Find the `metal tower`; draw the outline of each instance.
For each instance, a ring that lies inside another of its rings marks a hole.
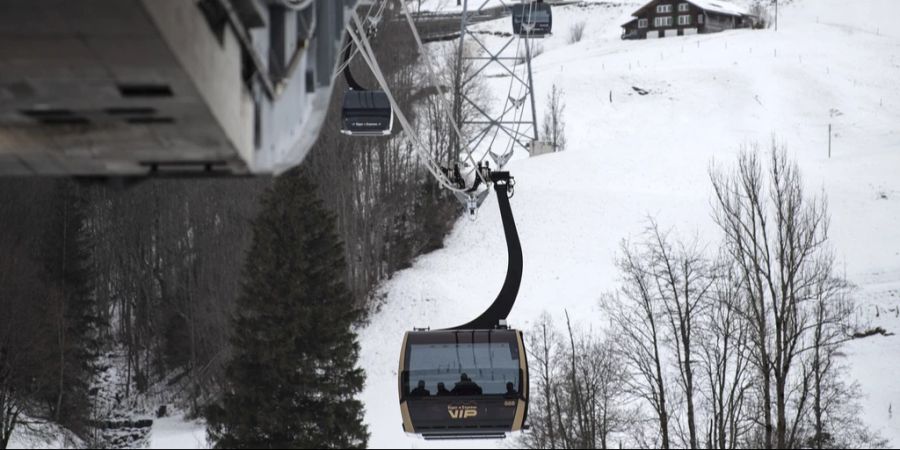
[[[510,82],[507,96],[501,109],[497,110],[486,109],[464,94],[461,100],[475,109],[477,113],[475,119],[465,119],[460,122],[463,127],[474,126],[477,131],[468,142],[460,143],[461,147],[471,152],[478,152],[486,144],[488,153],[498,168],[502,168],[512,156],[517,147],[530,152],[534,143],[538,141],[538,132],[531,63],[533,38],[526,34],[520,36],[514,33],[500,47],[492,48],[480,37],[478,32],[469,29],[470,15],[468,0],[464,0],[461,21],[458,64],[462,64],[467,61],[474,61],[475,70],[470,74],[463,74],[464,78],[462,86],[489,69],[498,68],[509,77]],[[476,56],[467,55],[464,49],[469,39],[478,46],[480,53]],[[475,13],[481,13],[488,0],[485,0]],[[525,4],[532,0],[520,0]],[[524,62],[521,56],[524,47]],[[510,49],[516,53],[510,54]]]

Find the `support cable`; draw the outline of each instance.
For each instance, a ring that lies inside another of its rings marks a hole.
[[[452,106],[443,94],[440,81],[433,68],[434,65],[429,52],[425,49],[424,44],[412,18],[412,16],[405,2],[401,0],[402,13],[406,16],[407,22],[420,52],[426,60],[426,64],[427,70],[432,82],[441,94],[440,97],[444,104],[445,115],[447,116],[458,138],[458,142],[462,143],[465,139],[459,125],[452,114]],[[474,158],[470,149],[465,150],[467,160],[477,167],[477,163]],[[485,185],[489,182],[480,171],[476,171],[478,176]]]
[[[465,189],[461,189],[455,186],[453,182],[442,173],[441,166],[434,161],[400,107],[392,93],[385,77],[378,64],[358,16],[354,13],[353,20],[360,31],[359,35],[351,25],[347,27],[348,34],[359,49],[359,54],[370,68],[383,91],[385,92],[399,122],[404,130],[413,142],[413,146],[424,160],[426,169],[435,177],[440,185],[453,192],[465,193]]]
[[[374,24],[380,23],[389,0],[381,0],[381,5],[377,12],[373,15],[372,12],[378,2],[373,2],[369,7],[366,13],[366,19],[370,22]],[[336,69],[333,75],[333,79],[341,74],[345,68],[356,55],[358,52],[358,48],[354,46],[352,42],[348,38],[347,42],[341,51],[342,55],[346,51],[348,47],[353,48],[353,50],[349,57]],[[374,35],[377,31],[377,27],[372,27],[370,37],[374,37]]]

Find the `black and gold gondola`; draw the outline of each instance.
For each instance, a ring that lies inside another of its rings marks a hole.
[[[506,326],[506,319],[515,302],[521,282],[523,267],[522,251],[510,203],[514,180],[507,172],[487,172],[486,175],[493,185],[498,200],[508,251],[508,266],[504,285],[494,302],[481,316],[463,326],[442,330],[417,330],[406,333],[401,351],[398,375],[399,399],[404,431],[420,435],[427,439],[460,439],[503,438],[508,433],[525,429],[528,409],[529,387],[528,367],[522,332]]]

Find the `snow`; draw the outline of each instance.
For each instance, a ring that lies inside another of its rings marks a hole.
[[[70,448],[86,448],[85,443],[69,431],[52,423],[38,421],[28,417],[24,417],[21,421],[30,423],[28,430],[24,430],[21,425],[14,431],[7,448],[11,450],[18,449],[47,449]]]
[[[172,402],[178,397],[171,389],[173,384],[167,379],[153,386],[144,394],[134,394],[127,400],[118,400],[125,397],[125,383],[124,368],[127,362],[123,351],[116,351],[101,356],[96,365],[102,368],[91,387],[95,389],[93,419],[124,424],[120,428],[99,430],[95,438],[114,448],[195,449],[207,449],[205,422],[188,419],[183,412],[173,408]],[[47,423],[31,427],[26,431],[18,427],[8,448],[84,448],[88,446],[70,432],[54,424]],[[152,428],[131,428],[123,423],[152,419]],[[171,414],[167,417],[157,418],[153,412],[157,411],[160,405],[166,405]]]
[[[831,213],[831,241],[843,271],[859,287],[861,310],[883,303],[881,310],[899,302],[888,293],[900,283],[900,146],[900,34],[890,23],[900,12],[897,0],[857,0],[849,10],[841,0],[801,0],[780,9],[780,30],[740,30],[651,41],[620,41],[621,27],[638,2],[555,7],[555,35],[540,42],[544,52],[533,61],[540,118],[553,83],[565,89],[568,151],[530,159],[519,153],[507,167],[518,181],[512,203],[523,246],[526,266],[518,303],[508,321],[526,331],[543,310],[560,319],[566,310],[582,324],[602,329],[607,321],[597,304],[602,294],[616,290],[620,277],[613,264],[622,240],[639,236],[651,216],[678,236],[695,237],[714,245],[719,234],[710,216],[709,165],[731,165],[742,146],[758,142],[765,152],[773,138],[798,160],[809,192],[825,192]],[[511,442],[428,442],[402,433],[396,389],[397,364],[403,332],[414,327],[440,328],[464,323],[485,309],[501,287],[506,268],[506,249],[495,198],[488,198],[474,223],[461,218],[441,250],[417,259],[411,268],[397,274],[380,288],[386,301],[361,332],[362,361],[368,377],[364,395],[373,448],[510,446]],[[900,366],[899,338],[878,336],[851,343],[847,350],[851,372],[864,391],[864,420],[898,446],[900,442],[900,410],[888,417],[888,404],[900,409],[900,388],[894,380]],[[568,45],[568,28],[577,21],[587,21],[584,40]],[[495,98],[504,97],[509,79],[486,76]],[[900,323],[882,314],[881,318],[868,317],[891,331],[900,332]],[[479,24],[490,31],[508,29],[508,20]],[[833,126],[831,158],[828,154],[828,124]],[[649,91],[647,96],[637,95],[634,86]]]
[[[704,10],[729,15],[735,15],[739,16],[748,14],[747,8],[730,2],[725,0],[683,0]],[[649,5],[650,1],[646,0],[639,10],[642,10]]]
[[[198,421],[192,421],[187,419],[183,416],[175,416],[155,420],[153,427],[150,433],[150,439],[149,448],[156,449],[202,449],[209,448],[206,439],[206,430],[205,423]]]
[[[896,374],[900,373],[900,319],[900,282],[893,281],[884,283],[871,283],[862,288],[858,295],[861,300],[860,319],[874,327],[881,327],[896,334],[892,336],[874,336],[864,340],[852,341],[845,348],[848,358],[852,378],[862,386],[867,396],[862,400],[866,408],[863,418],[869,426],[891,440],[895,449],[900,443],[900,385],[897,381]]]
[[[745,8],[723,0],[685,0],[688,2],[694,4],[694,5],[707,11],[716,12],[729,15],[745,15],[749,12]]]

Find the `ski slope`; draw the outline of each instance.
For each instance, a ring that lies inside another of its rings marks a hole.
[[[530,159],[520,153],[507,167],[518,180],[512,203],[523,246],[525,267],[519,302],[508,320],[525,331],[543,310],[560,319],[567,310],[581,327],[604,328],[607,322],[597,304],[602,294],[617,289],[619,277],[614,263],[621,241],[639,236],[651,216],[677,236],[696,237],[714,247],[719,235],[710,214],[711,192],[708,171],[711,164],[732,165],[741,146],[758,142],[766,153],[774,137],[799,162],[809,193],[824,191],[830,202],[832,246],[847,277],[859,287],[860,319],[899,332],[900,319],[885,310],[900,307],[900,32],[892,23],[900,13],[900,0],[799,0],[781,9],[779,31],[730,30],[722,33],[646,41],[620,41],[620,26],[640,4],[634,1],[596,2],[554,8],[554,36],[541,42],[544,51],[533,62],[540,118],[548,92],[554,84],[565,89],[567,151]],[[509,442],[429,442],[402,434],[397,400],[396,371],[403,332],[413,327],[441,328],[466,322],[484,310],[500,288],[506,270],[506,251],[496,200],[490,196],[474,223],[462,218],[446,241],[446,248],[422,257],[380,287],[386,301],[361,332],[362,361],[368,377],[364,395],[373,448],[398,448],[506,446]],[[847,362],[866,395],[864,418],[875,429],[900,446],[900,337],[872,337],[847,346]],[[583,41],[568,45],[568,28],[579,20],[588,24]],[[488,76],[489,87],[498,99],[506,95],[508,79]],[[489,30],[507,30],[508,20],[478,25]],[[828,124],[833,126],[831,158],[828,154]],[[650,92],[639,96],[633,86]]]

